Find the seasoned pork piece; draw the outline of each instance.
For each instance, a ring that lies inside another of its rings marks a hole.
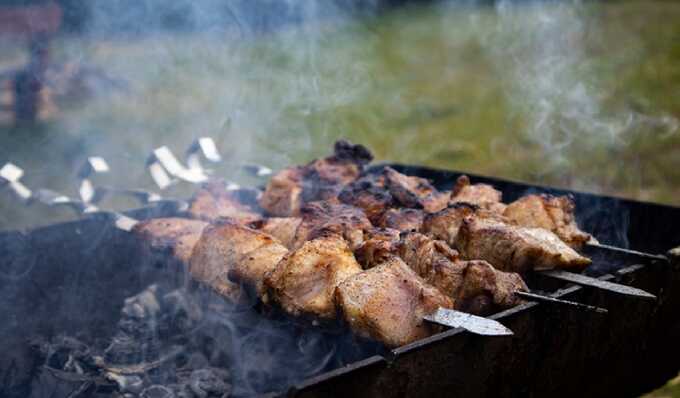
[[[471,184],[468,176],[463,175],[458,178],[456,183],[451,192],[449,204],[462,203],[467,203],[479,206],[481,208],[493,211],[501,215],[506,206],[501,202],[502,198],[502,193],[491,186],[487,184]]]
[[[297,216],[302,205],[303,173],[302,167],[298,166],[294,166],[282,170],[273,176],[270,180],[260,200],[260,205],[269,215],[281,217],[293,216]]]
[[[190,261],[190,273],[195,280],[206,284],[222,295],[237,302],[241,293],[239,283],[255,287],[256,291],[261,295],[263,291],[263,281],[265,273],[274,269],[281,259],[289,251],[278,240],[267,234],[245,227],[234,222],[229,221],[220,224],[207,227],[194,248]]]
[[[398,209],[390,209],[385,212],[376,224],[381,227],[395,229],[402,231],[420,231],[425,217],[425,212],[418,209],[400,208]]]
[[[370,174],[359,179],[345,186],[338,196],[340,202],[357,207],[363,210],[370,221],[375,224],[380,220],[384,212],[396,204],[390,193],[385,187],[385,179],[383,175],[377,174]]]
[[[384,171],[386,186],[394,199],[401,205],[405,207],[412,208],[423,209],[428,212],[435,212],[441,210],[447,206],[449,194],[445,192],[439,192],[428,180],[418,177],[404,175],[389,167],[385,167]]]
[[[527,195],[508,205],[503,214],[514,224],[526,227],[542,228],[553,232],[561,239],[570,246],[578,248],[591,239],[591,235],[584,232],[579,229],[575,221],[574,212],[575,206],[572,198],[568,196],[555,196],[543,194],[544,195]]]
[[[279,303],[284,310],[293,316],[310,315],[325,319],[333,319],[336,315],[336,310],[334,293],[335,289],[342,281],[355,274],[361,272],[361,268],[355,259],[346,242],[340,236],[334,235],[319,238],[306,242],[298,249],[287,254],[273,270],[266,275],[265,283],[269,289],[268,297]]]
[[[366,165],[372,160],[372,155],[366,148],[360,145],[355,145],[343,140],[335,142],[333,155],[326,158],[315,160],[303,166],[295,166],[284,169],[272,177],[260,200],[260,205],[269,215],[282,217],[298,215],[302,206],[307,202],[332,199],[338,195],[343,186],[358,178]]]
[[[354,332],[362,336],[377,340],[389,347],[398,347],[428,336],[442,329],[425,321],[421,317],[434,312],[438,307],[453,308],[453,302],[437,289],[427,284],[399,258],[393,257],[386,262],[366,271],[358,273],[348,278],[337,287],[335,294],[338,306],[342,310],[344,318]]]
[[[521,273],[529,270],[562,269],[571,269],[579,271],[591,264],[590,259],[583,257],[563,242],[553,233],[545,229],[514,226],[491,219],[487,219],[473,216],[465,218],[457,235],[456,247],[464,258],[472,260],[479,259],[487,261],[497,269]]]
[[[426,215],[421,228],[422,232],[434,238],[447,242],[450,246],[455,248],[457,244],[457,236],[464,219],[470,216],[474,216],[480,218],[488,218],[503,222],[507,221],[504,217],[494,212],[484,209],[472,204],[462,202],[451,205],[447,208],[435,213]]]
[[[253,228],[273,236],[278,239],[281,243],[289,249],[293,247],[296,232],[302,220],[300,217],[272,217],[250,224]]]
[[[150,253],[169,254],[184,263],[188,263],[191,253],[203,230],[208,224],[204,221],[181,218],[158,218],[143,221],[135,225],[133,233],[138,236],[143,243],[145,247]]]
[[[261,214],[246,203],[244,199],[245,194],[244,190],[228,190],[226,181],[221,180],[215,180],[204,184],[195,194],[190,203],[188,211],[192,218],[208,221],[212,221],[222,218],[230,218],[241,223],[248,223],[262,218]]]
[[[363,237],[364,231],[371,229],[372,225],[361,209],[352,206],[326,201],[319,201],[310,203],[304,206],[301,211],[302,220],[297,230],[294,242],[293,247],[298,248],[306,241],[330,232],[339,234],[345,238],[353,250],[357,248],[363,241]]]
[[[400,240],[396,244],[392,244],[395,253],[425,281],[438,289],[453,300],[456,309],[477,314],[488,314],[497,309],[509,308],[523,302],[513,293],[518,290],[527,290],[526,286],[519,275],[496,270],[491,265],[484,261],[463,261],[459,259],[458,252],[450,248],[444,241],[434,240],[420,233],[403,233]]]
[[[370,268],[382,263],[397,253],[397,249],[396,245],[400,239],[400,231],[394,229],[384,228],[374,228],[364,234],[364,242],[356,248],[354,252],[356,258],[363,268]]]
[[[462,280],[459,290],[456,291],[455,306],[458,310],[479,315],[486,315],[492,313],[497,309],[510,308],[525,302],[514,293],[520,291],[528,291],[528,288],[518,273],[510,272],[504,272],[496,269],[486,261],[478,260],[458,262],[462,269]]]

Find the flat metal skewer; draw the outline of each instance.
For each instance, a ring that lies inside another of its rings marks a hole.
[[[560,270],[547,270],[543,271],[539,271],[539,274],[565,281],[584,286],[592,287],[613,292],[619,294],[650,300],[656,300],[656,296],[641,289],[617,283],[605,281],[579,274]]]
[[[431,314],[424,316],[423,319],[430,322],[454,328],[462,328],[472,333],[487,336],[506,336],[513,335],[513,332],[496,320],[486,318],[455,310],[440,307],[436,311]]]
[[[589,242],[585,244],[587,247],[620,253],[628,255],[632,255],[649,259],[656,260],[667,260],[663,255],[658,255],[637,251],[604,244],[597,242]]]
[[[516,291],[515,295],[525,298],[531,301],[542,302],[552,304],[562,305],[569,306],[583,310],[603,314],[609,313],[607,309],[599,307],[580,303],[572,301],[559,299],[552,297],[524,291]]]

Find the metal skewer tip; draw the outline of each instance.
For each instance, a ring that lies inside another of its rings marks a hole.
[[[513,335],[513,332],[498,321],[474,315],[467,313],[439,307],[434,313],[422,317],[424,320],[453,328],[462,328],[472,333],[487,336],[508,336]]]
[[[604,308],[589,305],[567,300],[558,299],[553,297],[541,295],[534,293],[522,291],[516,291],[515,295],[528,299],[528,300],[553,304],[569,306],[583,310],[597,313],[604,314],[608,313],[608,310]]]
[[[580,285],[596,288],[634,297],[651,300],[656,300],[656,296],[641,289],[617,283],[609,282],[583,275],[559,270],[548,270],[544,271],[540,271],[540,274],[550,277],[573,283]]]

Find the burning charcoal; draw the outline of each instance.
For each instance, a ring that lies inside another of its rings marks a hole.
[[[169,388],[162,385],[155,384],[143,390],[140,395],[141,398],[175,398],[176,396],[173,390]]]

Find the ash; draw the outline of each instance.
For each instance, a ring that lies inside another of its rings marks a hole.
[[[264,314],[253,306],[234,306],[207,291],[190,291],[185,288],[173,289],[153,283],[141,292],[124,300],[116,328],[111,337],[93,336],[84,331],[74,336],[59,335],[50,338],[42,337],[31,341],[37,359],[30,391],[32,396],[72,397],[95,397],[194,398],[248,396],[280,391],[305,378],[365,357],[377,349],[374,345],[358,342],[340,328],[311,328],[275,314]]]

